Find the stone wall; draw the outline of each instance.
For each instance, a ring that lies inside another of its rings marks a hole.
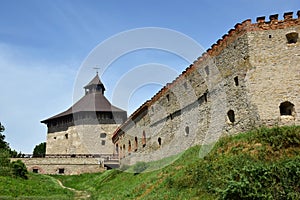
[[[28,170],[29,171],[44,174],[59,174],[72,175],[86,173],[92,173],[101,172],[105,170],[103,163],[99,157],[99,159],[93,158],[12,158],[11,160],[13,161],[18,160],[22,160],[25,164]]]
[[[47,136],[46,154],[112,154],[114,151],[114,145],[112,142],[112,135],[114,131],[120,124],[98,124],[96,125],[83,125],[71,126],[65,131],[56,132],[52,133],[48,133]]]
[[[112,140],[119,149],[122,164],[133,164],[138,161],[151,161],[177,154],[195,144],[213,144],[220,136],[243,132],[262,125],[282,125],[299,124],[298,112],[299,114],[300,59],[299,42],[288,44],[286,34],[293,32],[300,34],[300,19],[292,19],[291,14],[286,13],[283,20],[278,20],[278,16],[274,15],[270,16],[271,22],[265,22],[263,17],[257,18],[257,23],[251,24],[250,19],[239,24],[214,45],[175,80],[163,88],[150,100],[145,103],[135,112],[130,117],[123,125],[116,130]],[[291,115],[281,115],[279,107],[282,102],[291,102],[294,107]]]

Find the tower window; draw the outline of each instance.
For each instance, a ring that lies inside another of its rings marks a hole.
[[[287,34],[286,33],[286,37],[289,45],[290,44],[297,43],[298,37],[298,33],[296,32],[292,32]]]
[[[280,114],[283,115],[293,115],[294,111],[294,104],[290,103],[292,102],[286,101],[282,103],[281,103],[279,107],[280,109]]]
[[[228,118],[231,123],[234,123],[235,121],[235,114],[233,110],[229,110],[227,114]]]

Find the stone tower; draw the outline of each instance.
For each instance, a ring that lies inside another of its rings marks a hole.
[[[42,121],[40,121],[48,126],[46,153],[46,157],[57,155],[66,155],[75,156],[79,154],[112,154],[114,151],[114,146],[111,139],[115,129],[127,119],[127,112],[114,106],[108,101],[104,95],[105,88],[103,84],[100,80],[98,74],[84,87],[85,91],[85,95],[76,103],[64,112]]]

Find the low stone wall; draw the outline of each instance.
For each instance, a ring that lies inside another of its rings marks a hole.
[[[73,175],[85,173],[92,173],[101,172],[105,170],[103,160],[95,158],[12,158],[11,161],[20,160],[26,164],[28,171],[44,174],[58,174]]]

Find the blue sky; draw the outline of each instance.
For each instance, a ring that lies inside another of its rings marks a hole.
[[[40,123],[40,121],[67,109],[73,103],[74,87],[83,62],[94,48],[102,42],[119,33],[133,29],[147,27],[158,27],[170,29],[183,33],[196,41],[206,49],[208,48],[238,23],[246,19],[251,19],[255,22],[256,17],[265,15],[267,20],[269,15],[278,13],[281,20],[283,12],[294,11],[300,10],[300,0],[262,0],[258,1],[248,0],[230,0],[224,1],[198,0],[161,0],[143,1],[139,0],[121,1],[112,0],[108,1],[100,0],[25,0],[0,0],[0,87],[1,91],[0,108],[0,121],[6,128],[5,135],[12,148],[27,153],[31,153],[35,145],[46,140],[46,126]],[[149,63],[158,63],[168,67],[174,69],[174,77],[166,76],[166,82],[170,81],[191,63],[170,53],[156,50],[143,50],[124,55],[112,63],[109,69],[101,78],[105,85],[107,90],[106,96],[111,100],[113,95],[111,92],[119,78],[136,67]],[[126,107],[122,104],[118,105],[130,113],[153,95],[162,85],[154,83],[139,88],[133,92]],[[85,84],[94,76],[95,72],[91,67],[86,69],[87,73]]]

